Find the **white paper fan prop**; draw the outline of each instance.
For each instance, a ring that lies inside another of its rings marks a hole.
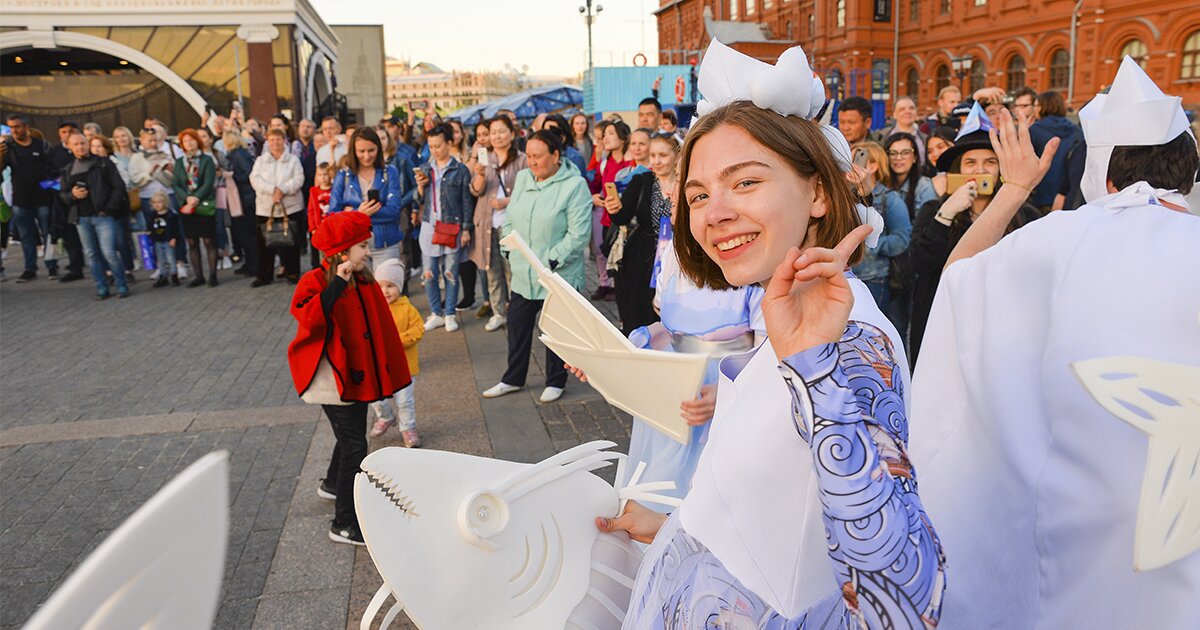
[[[616,630],[624,620],[642,553],[625,535],[602,534],[593,523],[597,516],[617,516],[624,497],[644,499],[664,484],[644,484],[619,491],[589,472],[625,456],[605,449],[615,446],[614,442],[586,443],[533,465],[438,451],[386,448],[368,455],[355,482],[355,502],[360,525],[372,558],[384,582],[360,623],[366,630],[390,593],[398,602],[387,613],[381,628],[385,628],[403,608],[415,624],[424,630],[456,630],[466,628]]]
[[[610,403],[641,419],[678,442],[686,444],[692,431],[680,414],[679,401],[695,398],[703,381],[708,359],[707,355],[666,352],[637,348],[598,311],[590,302],[560,276],[544,266],[518,232],[514,231],[500,241],[503,246],[525,257],[538,275],[539,283],[548,290],[540,318],[541,341],[567,363],[584,371],[590,384]]]
[[[1148,448],[1136,528],[1133,566],[1136,571],[1148,571],[1168,565],[1200,549],[1200,367],[1165,362],[1142,357],[1108,357],[1075,362],[1071,367],[1089,393],[1108,411],[1149,436]]]

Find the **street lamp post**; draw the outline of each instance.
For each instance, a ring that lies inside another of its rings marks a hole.
[[[971,56],[953,57],[951,61],[953,70],[959,82],[960,90],[965,91],[964,80],[972,65],[973,61]]]
[[[597,15],[603,11],[603,7],[597,3],[593,6],[593,0],[585,0],[586,4],[578,9],[583,16],[587,27],[588,41],[588,71],[592,71],[594,66],[593,61],[592,26]]]

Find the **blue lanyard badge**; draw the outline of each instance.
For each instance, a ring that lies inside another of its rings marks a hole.
[[[657,284],[657,278],[661,270],[662,264],[662,259],[666,249],[672,245],[673,232],[670,217],[666,216],[660,218],[660,222],[658,230],[658,238],[655,259],[651,276],[650,283],[650,288],[656,288]]]

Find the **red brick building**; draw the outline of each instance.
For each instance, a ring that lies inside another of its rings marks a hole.
[[[1186,107],[1200,107],[1200,6],[1193,0],[1084,0],[1078,13],[1073,74],[1070,29],[1075,0],[661,0],[657,15],[661,63],[683,63],[697,59],[712,37],[763,60],[772,61],[786,48],[799,42],[810,55],[814,65],[840,97],[855,94],[883,99],[912,94],[923,111],[932,108],[939,88],[953,83],[969,91],[985,86],[1000,86],[1012,91],[1025,84],[1036,90],[1060,89],[1076,108],[1112,81],[1123,53],[1140,59],[1148,74],[1168,93],[1182,96]]]

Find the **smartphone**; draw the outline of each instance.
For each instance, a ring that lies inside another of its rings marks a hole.
[[[488,166],[488,150],[484,147],[479,147],[477,150],[477,157],[478,161],[481,165]]]
[[[615,183],[609,182],[604,185],[605,193],[605,198],[614,198],[619,196],[619,194]]]
[[[968,182],[973,180],[977,182],[977,192],[979,196],[990,196],[994,194],[995,184],[995,176],[988,174],[965,174],[947,173],[947,193],[952,193],[964,185]]]
[[[367,197],[369,201],[379,202],[380,197],[379,190],[373,188],[368,190]]]
[[[854,148],[854,156],[853,160],[854,164],[865,169],[868,163],[868,155],[866,150],[862,148]]]

